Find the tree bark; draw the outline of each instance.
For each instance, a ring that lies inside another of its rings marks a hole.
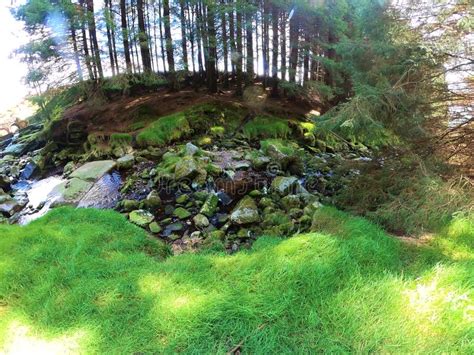
[[[217,93],[217,77],[216,62],[217,54],[216,41],[215,18],[215,5],[214,0],[208,0],[207,13],[207,19],[208,41],[208,52],[207,59],[208,63],[206,67],[207,67],[207,79],[208,89],[210,93]]]
[[[163,10],[164,24],[165,34],[166,46],[166,50],[168,65],[170,76],[171,87],[174,89],[176,88],[175,67],[172,38],[171,34],[170,17],[170,11],[169,0],[163,0]]]
[[[226,13],[225,9],[226,3],[225,5],[225,0],[221,0],[221,7],[223,8],[221,11],[221,17],[222,35],[222,39],[224,66],[224,70],[223,74],[224,78],[223,83],[224,88],[228,88],[228,41],[227,34]]]
[[[94,14],[94,7],[93,0],[87,0],[87,6],[88,18],[89,30],[93,47],[94,57],[94,61],[97,67],[99,76],[101,78],[103,78],[103,73],[100,55],[100,50],[98,44],[96,30],[96,26]]]
[[[277,98],[278,94],[278,40],[279,30],[278,26],[279,16],[279,9],[276,4],[272,4],[272,63],[272,96]]]
[[[286,63],[286,45],[287,47],[286,40],[286,16],[285,12],[282,12],[281,17],[280,29],[281,37],[281,78],[284,82],[286,79],[286,74],[287,70]]]
[[[130,73],[132,72],[132,66],[130,53],[129,34],[128,35],[127,17],[126,0],[120,0],[121,18],[122,40],[123,40],[124,52],[125,59],[127,72]]]
[[[143,0],[137,0],[137,8],[138,22],[139,32],[138,36],[140,47],[140,51],[142,59],[143,68],[144,72],[148,73],[152,71],[150,49],[149,51],[148,37],[145,22]]]
[[[182,54],[184,67],[184,71],[187,72],[188,70],[188,61],[187,42],[186,29],[185,8],[185,0],[180,0],[180,12],[181,32],[181,36]]]
[[[296,79],[296,74],[298,62],[298,58],[299,42],[298,44],[299,36],[299,25],[298,20],[296,14],[296,10],[290,20],[290,53],[289,81],[294,83]]]
[[[109,55],[110,62],[111,64],[112,76],[115,76],[115,60],[113,50],[112,39],[110,22],[109,1],[111,0],[105,0],[105,4],[104,13],[106,27],[107,43]]]
[[[236,71],[236,94],[241,97],[242,93],[243,73],[242,66],[243,68],[243,51],[242,24],[243,20],[242,16],[242,12],[237,9],[236,14],[236,41],[237,39],[236,48],[237,52],[235,56],[233,56],[233,61],[235,61]]]
[[[245,6],[247,6],[245,13],[246,42],[247,57],[246,60],[246,84],[249,85],[253,82],[254,74],[254,68],[253,45],[253,18],[252,13],[253,9],[249,8],[249,3]]]

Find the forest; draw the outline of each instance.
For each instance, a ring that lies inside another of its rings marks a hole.
[[[228,353],[474,353],[474,5],[465,0],[9,0],[8,13],[22,28],[22,38],[9,58],[26,69],[22,84],[28,92],[22,104],[0,114],[0,353]]]

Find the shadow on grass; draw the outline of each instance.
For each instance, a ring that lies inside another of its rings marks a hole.
[[[12,347],[12,324],[25,324],[38,339],[68,339],[79,332],[78,349],[85,352],[142,353],[164,352],[223,353],[235,348],[248,353],[286,352],[451,351],[468,351],[472,349],[474,310],[472,295],[474,287],[473,249],[454,241],[474,238],[472,224],[452,227],[435,244],[420,248],[401,244],[367,221],[327,208],[316,213],[314,226],[318,232],[286,239],[261,237],[252,249],[231,256],[222,254],[188,254],[166,258],[167,247],[149,239],[142,230],[130,224],[119,214],[109,211],[61,208],[25,227],[0,227],[0,303],[7,309],[0,325],[0,343]]]

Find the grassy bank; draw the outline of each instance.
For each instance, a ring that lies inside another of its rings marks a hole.
[[[48,354],[55,351],[120,353],[183,352],[193,353],[214,352],[222,353],[235,349],[248,353],[299,352],[460,352],[474,352],[474,222],[467,219],[456,219],[432,240],[423,245],[405,244],[388,236],[376,226],[361,218],[356,218],[326,207],[316,214],[314,225],[316,232],[287,239],[261,237],[251,250],[229,255],[211,253],[191,254],[168,257],[166,247],[149,239],[142,230],[131,225],[119,214],[107,211],[59,209],[25,227],[0,225],[0,350],[46,348]]]

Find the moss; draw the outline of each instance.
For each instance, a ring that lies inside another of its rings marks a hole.
[[[214,126],[225,126],[231,131],[237,128],[244,117],[245,117],[246,111],[238,106],[226,103],[212,102],[213,103],[208,103],[196,105],[185,111],[185,115],[192,129],[197,132],[201,132],[210,130]]]
[[[267,138],[287,138],[290,133],[290,129],[288,125],[288,121],[276,117],[268,116],[257,116],[251,121],[245,124],[243,128],[243,132],[244,136],[248,139]]]
[[[212,144],[213,142],[211,137],[207,136],[202,136],[204,137],[199,138],[197,142],[199,146],[208,146]]]
[[[211,135],[219,137],[223,137],[225,133],[225,128],[222,126],[214,126],[210,128],[210,131]]]
[[[187,120],[183,112],[179,112],[174,114],[162,117],[152,123],[141,132],[138,134],[137,139],[138,144],[145,146],[149,145],[154,146],[161,146],[178,140],[185,137],[191,133],[191,129]]]
[[[262,150],[265,154],[268,154],[268,151],[271,146],[275,147],[278,151],[286,155],[291,156],[296,154],[296,151],[298,147],[297,144],[292,142],[278,139],[266,139],[268,140],[264,140],[260,141],[260,146]]]
[[[162,160],[158,166],[157,165],[158,175],[161,176],[170,175],[174,173],[176,164],[182,159],[176,153],[170,152],[168,152],[163,155]]]
[[[112,146],[116,145],[118,146],[127,145],[131,145],[133,139],[131,135],[126,133],[113,133],[110,137],[110,142]]]

